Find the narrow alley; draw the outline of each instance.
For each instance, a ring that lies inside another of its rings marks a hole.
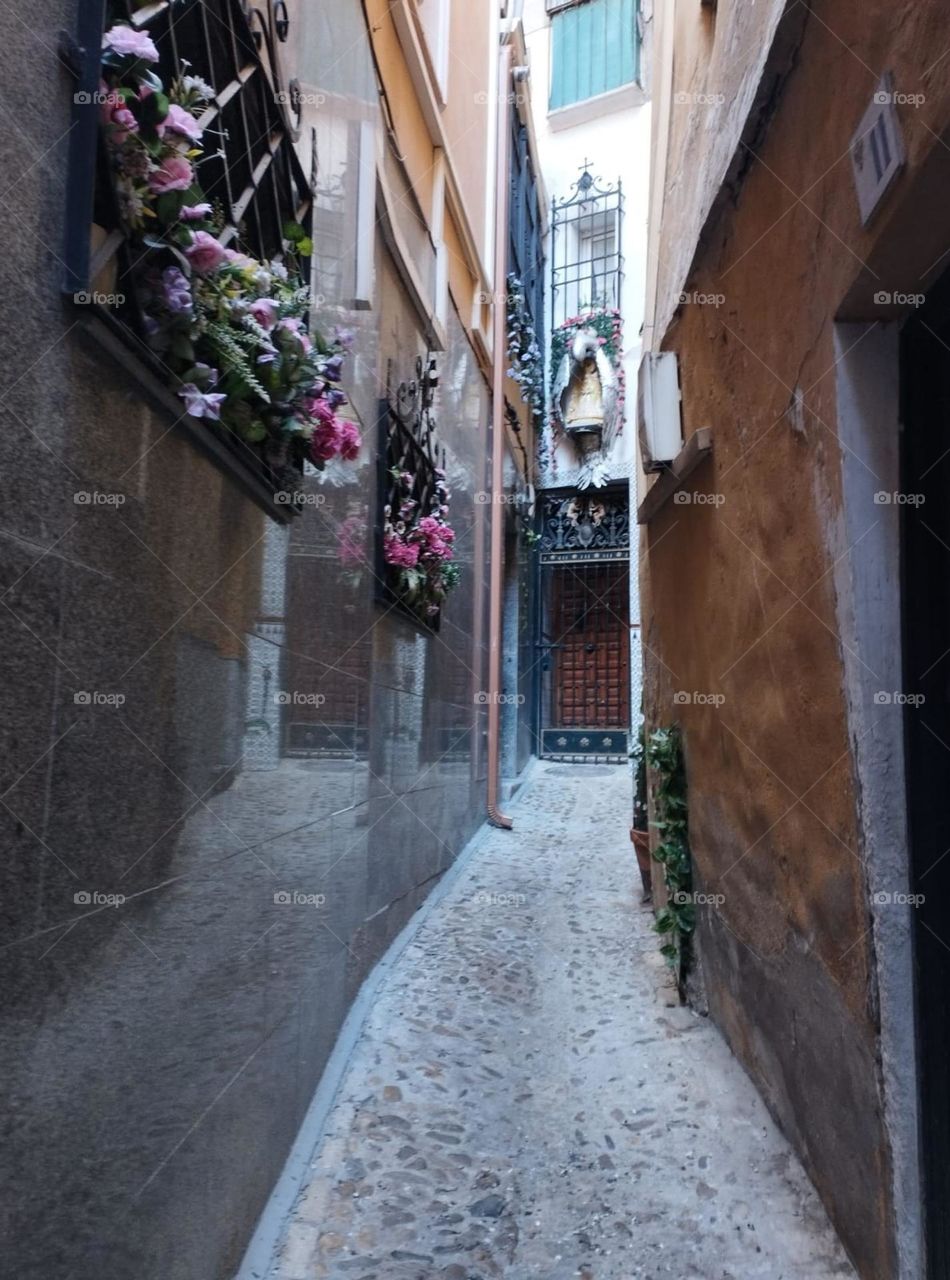
[[[689,1280],[822,1280],[854,1274],[800,1165],[712,1023],[676,1002],[657,951],[622,816],[630,779],[626,767],[539,763],[515,809],[516,830],[484,834],[436,899],[376,993],[267,1280],[487,1280],[491,1277],[606,1280]]]

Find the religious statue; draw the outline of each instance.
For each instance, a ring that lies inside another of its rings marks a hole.
[[[617,378],[611,362],[604,353],[598,335],[592,327],[577,330],[558,371],[554,389],[554,411],[564,430],[579,450],[581,466],[577,484],[579,488],[604,486],[609,478],[607,458],[617,429]]]

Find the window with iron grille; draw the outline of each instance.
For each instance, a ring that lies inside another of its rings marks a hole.
[[[389,393],[380,406],[379,470],[377,491],[381,500],[376,529],[377,561],[377,601],[389,608],[394,608],[431,632],[439,631],[445,599],[459,581],[459,570],[453,559],[455,534],[449,520],[450,493],[446,480],[447,455],[444,448],[437,444],[434,405],[439,379],[434,355],[416,359],[415,377],[394,388],[391,362],[387,378]]]
[[[639,40],[637,28],[637,0],[548,0],[552,31],[550,111],[556,110],[614,90],[636,81],[639,74]]]
[[[551,303],[552,323],[555,330],[576,314],[619,309],[624,276],[624,263],[622,239],[624,207],[622,183],[604,184],[585,163],[581,176],[567,197],[553,200],[551,210]]]
[[[105,6],[101,0],[80,0],[77,40],[70,50],[76,84],[71,142],[65,290],[79,304],[90,331],[122,362],[151,400],[175,415],[175,425],[235,476],[246,491],[275,515],[285,519],[292,507],[273,502],[276,493],[287,483],[287,471],[268,442],[243,440],[217,423],[184,415],[168,368],[149,342],[149,318],[142,301],[143,245],[147,235],[130,236],[126,211],[120,207],[104,126],[100,63],[104,32],[119,24],[152,40],[158,55],[153,71],[166,87],[185,76],[198,78],[206,88],[199,121],[205,141],[200,173],[201,192],[217,211],[219,245],[266,263],[285,250],[288,225],[295,228],[299,243],[309,243],[314,178],[305,174],[294,145],[300,133],[297,84],[283,86],[278,48],[289,36],[289,16],[284,0],[269,0],[252,6],[235,0],[159,0],[144,7],[127,0]]]

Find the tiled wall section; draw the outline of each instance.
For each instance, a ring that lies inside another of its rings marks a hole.
[[[450,471],[464,580],[435,639],[375,603],[370,551],[375,510],[376,415],[387,376],[410,377],[421,340],[392,266],[377,243],[374,307],[351,314],[359,123],[376,120],[373,81],[356,1],[313,4],[315,28],[287,47],[312,60],[300,79],[320,87],[322,49],[346,50],[313,114],[322,165],[317,254],[324,317],[358,329],[350,384],[366,437],[359,465],[333,468],[307,483],[313,500],[289,533],[272,523],[143,402],[135,386],[87,339],[59,298],[70,85],[44,32],[74,28],[73,4],[49,0],[29,20],[3,19],[4,87],[33,68],[29,127],[2,132],[4,361],[0,382],[0,640],[7,674],[0,684],[0,915],[3,925],[0,1067],[9,1115],[3,1143],[5,1271],[24,1280],[212,1280],[232,1274],[297,1128],[361,978],[482,820],[484,713],[474,696],[485,684],[485,510],[472,496],[486,487],[488,398],[461,327],[453,316],[437,410]],[[118,495],[107,505],[74,501],[79,492]]]

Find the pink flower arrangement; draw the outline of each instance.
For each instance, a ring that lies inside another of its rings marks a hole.
[[[183,155],[171,154],[164,158],[160,166],[153,170],[149,177],[148,183],[151,190],[157,195],[178,191],[185,191],[191,186],[194,175],[191,163]]]
[[[284,480],[288,466],[301,469],[308,458],[321,470],[331,458],[355,462],[363,445],[357,424],[337,415],[348,399],[338,385],[352,334],[342,329],[335,340],[314,343],[308,331],[311,305],[306,264],[313,247],[305,228],[292,223],[284,226],[285,253],[270,261],[259,261],[235,245],[223,246],[224,211],[204,197],[197,175],[205,159],[200,118],[216,90],[197,77],[183,73],[167,86],[146,64],[158,62],[158,49],[146,33],[121,22],[106,32],[103,42],[100,116],[109,150],[122,222],[138,264],[136,292],[150,344],[177,380],[177,391],[189,415],[218,423],[252,446],[268,445],[264,456],[273,476]]]
[[[218,269],[226,259],[227,252],[214,235],[203,230],[191,233],[191,243],[185,250],[185,254],[192,268],[200,274],[207,275]]]
[[[396,593],[415,613],[430,621],[439,611],[448,593],[458,583],[459,571],[453,563],[455,532],[448,520],[450,492],[441,471],[437,469],[429,513],[421,514],[418,501],[410,495],[415,482],[411,473],[405,472],[394,476],[403,492],[394,521],[392,509],[387,508],[383,537],[383,559],[393,572]]]
[[[167,115],[161,125],[162,132],[171,131],[192,142],[200,140],[203,130],[193,115],[178,104],[173,102],[169,106]]]
[[[104,34],[102,44],[103,50],[112,52],[121,57],[131,57],[147,62],[157,62],[159,58],[158,51],[154,43],[146,33],[138,31],[129,25],[117,24]]]

